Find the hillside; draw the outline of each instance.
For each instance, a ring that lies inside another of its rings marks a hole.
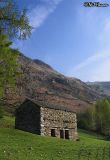
[[[16,86],[17,86],[16,91],[12,91],[12,89],[8,88],[6,93],[6,97],[8,104],[7,106],[6,104],[6,110],[13,113],[15,111],[15,107],[21,103],[27,98],[31,99],[42,104],[42,105],[46,106],[46,105],[54,107],[58,106],[67,108],[71,108],[73,111],[77,111],[85,109],[88,106],[93,102],[100,98],[101,98],[100,94],[94,90],[85,83],[79,80],[79,79],[67,77],[54,70],[52,67],[39,60],[33,60],[24,56],[25,55],[21,54],[20,55],[18,59],[18,63],[20,64],[20,71],[22,76],[18,78]]]
[[[9,117],[5,117],[2,119],[0,119],[0,160],[74,160],[96,160],[94,159],[103,160],[109,160],[110,158],[109,151],[110,153],[110,143],[106,141],[102,137],[98,135],[94,135],[89,133],[86,133],[80,129],[79,134],[80,141],[76,141],[76,142],[72,141],[49,137],[44,137],[40,136],[14,129],[14,118]]]
[[[88,87],[89,86],[101,94],[104,94],[110,96],[110,82],[109,81],[107,82],[87,82]]]

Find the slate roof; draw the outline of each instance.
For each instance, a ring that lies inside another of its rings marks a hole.
[[[36,101],[32,99],[26,98],[25,100],[21,105],[24,103],[25,103],[29,101],[30,101],[35,104],[38,106],[36,107],[40,106],[38,107],[48,108],[52,109],[59,110],[67,112],[77,113],[75,112],[71,109],[67,108],[63,106],[59,106],[54,104],[54,106],[52,103],[52,105],[44,103],[45,102],[40,102],[36,100]]]

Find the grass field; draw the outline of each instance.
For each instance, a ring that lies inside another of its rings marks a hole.
[[[73,142],[73,141],[58,139],[59,138],[44,137],[25,132],[17,130],[14,129],[14,118],[6,117],[4,117],[0,122],[0,160],[87,160],[109,160],[110,158],[110,142],[108,141],[103,140],[103,137],[96,135],[91,134],[91,135],[79,129],[79,133],[80,141]]]

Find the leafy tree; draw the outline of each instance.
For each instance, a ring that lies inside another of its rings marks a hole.
[[[17,58],[19,54],[20,53],[16,50],[11,49],[10,46],[13,43],[9,41],[6,35],[0,34],[0,98],[1,102],[0,100],[0,106],[3,100],[4,103],[4,99],[3,99],[5,94],[10,87],[12,88],[12,87],[14,88],[16,84],[16,79],[17,75],[19,75],[17,60]]]
[[[0,0],[0,35],[1,33],[2,32],[7,35],[11,38],[27,39],[25,38],[30,35],[32,27],[29,25],[29,21],[27,16],[26,14],[26,10],[21,10],[23,11],[18,10],[17,6],[16,5],[13,0]]]
[[[82,114],[82,112],[78,114],[78,126],[81,128],[89,130],[93,130],[93,131],[97,128],[94,126],[96,126],[95,122],[96,124],[95,119],[95,106],[90,106],[90,107],[86,109]]]
[[[21,39],[25,39],[30,35],[32,27],[29,25],[29,21],[27,16],[26,14],[26,10],[24,10],[20,11],[17,7],[13,0],[0,0],[0,106],[3,100],[4,103],[4,96],[8,89],[13,87],[14,88],[16,84],[16,78],[19,73],[18,72],[17,58],[19,53],[17,52],[19,51],[10,48],[12,42],[9,41],[9,39],[16,38]]]
[[[104,99],[103,99],[99,101],[98,101],[96,105],[96,125],[97,131],[102,133],[106,135],[107,134],[110,132],[110,104],[108,100]]]
[[[96,105],[94,106],[89,107],[84,113],[80,113],[78,117],[79,117],[78,123],[79,127],[89,130],[96,131],[100,133],[105,135],[109,135],[110,137],[110,101],[106,99],[102,99],[102,100],[97,101]]]

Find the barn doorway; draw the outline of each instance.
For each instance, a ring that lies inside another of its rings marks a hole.
[[[51,129],[51,135],[52,137],[56,137],[55,133],[55,129]]]
[[[60,138],[64,138],[64,130],[60,130]]]
[[[69,139],[69,130],[65,130],[65,139]]]

